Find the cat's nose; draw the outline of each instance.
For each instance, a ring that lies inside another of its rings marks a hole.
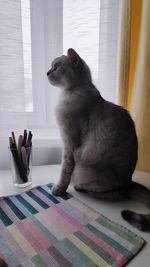
[[[50,76],[48,75],[52,72],[51,71],[50,69],[47,73],[47,76]]]

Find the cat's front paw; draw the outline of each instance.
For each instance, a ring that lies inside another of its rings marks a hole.
[[[52,194],[58,196],[59,196],[65,193],[65,190],[61,187],[57,185],[54,185],[52,188]]]

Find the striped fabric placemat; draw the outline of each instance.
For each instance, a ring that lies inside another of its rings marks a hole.
[[[107,267],[112,266],[119,267],[124,266],[141,250],[145,243],[143,239],[119,224],[113,222],[96,211],[92,209],[76,198],[67,193],[60,197],[54,197],[51,193],[52,184],[39,186],[21,194],[0,198],[0,258],[6,261],[9,267],[68,267]],[[0,261],[1,267],[5,266]]]

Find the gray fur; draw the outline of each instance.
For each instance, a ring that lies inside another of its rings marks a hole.
[[[52,68],[48,71],[47,75],[50,83],[61,88],[61,93],[56,114],[62,137],[64,144],[64,152],[61,176],[58,184],[54,186],[52,191],[54,195],[59,195],[65,192],[72,178],[74,182],[75,189],[81,191],[85,191],[91,195],[102,199],[114,201],[129,197],[131,196],[132,186],[132,177],[137,161],[137,140],[136,133],[133,121],[127,111],[121,107],[103,99],[99,92],[95,87],[92,82],[90,71],[87,65],[73,49],[69,49],[67,56],[62,56],[54,60],[52,64]]]

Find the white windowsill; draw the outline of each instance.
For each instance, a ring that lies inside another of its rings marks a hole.
[[[57,129],[52,129],[48,128],[46,129],[33,129],[32,131],[33,135],[33,139],[34,147],[62,147],[63,145],[59,130]]]

